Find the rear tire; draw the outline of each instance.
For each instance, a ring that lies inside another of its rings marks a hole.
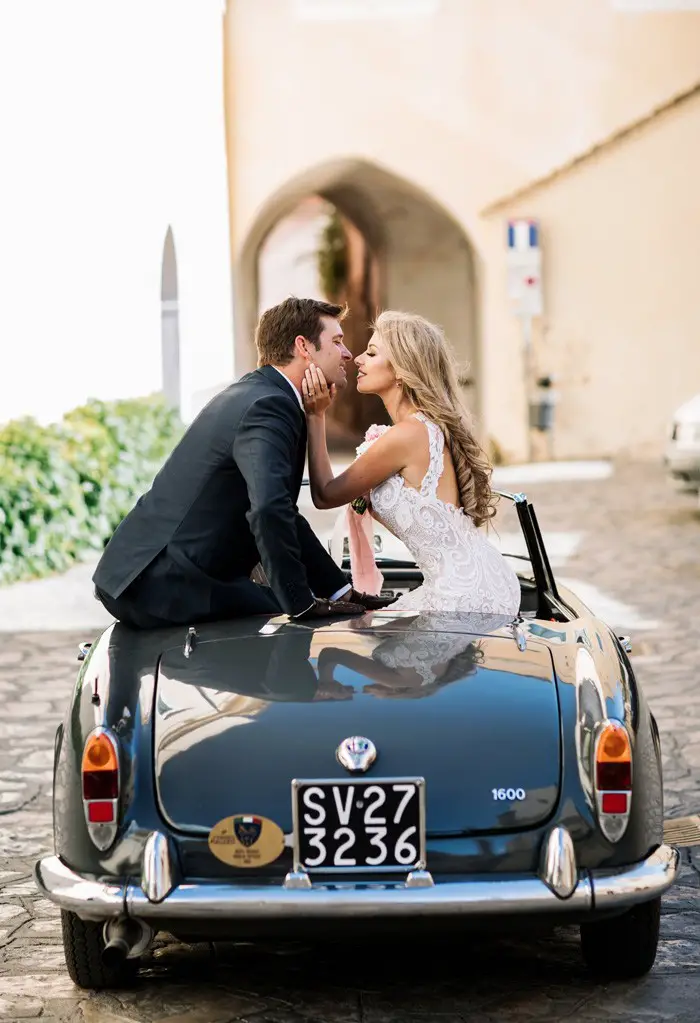
[[[619,916],[605,920],[580,925],[582,955],[588,967],[598,976],[612,980],[623,980],[642,976],[651,970],[656,957],[659,936],[661,898],[637,905]]]
[[[61,914],[62,933],[65,959],[69,975],[75,984],[85,989],[122,988],[132,985],[135,980],[138,970],[138,959],[128,959],[116,966],[105,966],[102,960],[102,955],[105,945],[103,937],[103,922],[83,921],[76,913],[63,910]]]

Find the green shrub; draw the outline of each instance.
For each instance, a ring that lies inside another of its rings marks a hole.
[[[0,584],[40,576],[65,569],[91,551],[100,551],[122,518],[146,489],[183,431],[177,415],[158,395],[147,398],[109,402],[93,400],[67,414],[61,423],[44,427],[29,417],[0,426]]]

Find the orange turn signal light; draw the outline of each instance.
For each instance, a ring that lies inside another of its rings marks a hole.
[[[598,742],[596,759],[598,763],[611,762],[622,762],[631,760],[631,748],[628,733],[620,723],[610,722],[603,731]]]
[[[107,771],[117,771],[118,767],[116,751],[113,741],[103,732],[99,732],[90,736],[85,745],[82,762],[82,772]]]

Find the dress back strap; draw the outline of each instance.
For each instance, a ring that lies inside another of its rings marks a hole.
[[[436,497],[439,482],[444,470],[444,452],[445,440],[441,428],[436,424],[432,422],[420,411],[413,415],[427,427],[429,438],[429,466],[420,488],[421,496]]]

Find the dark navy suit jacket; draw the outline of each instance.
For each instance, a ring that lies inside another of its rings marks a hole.
[[[152,485],[117,528],[104,551],[93,578],[98,589],[124,606],[132,594],[140,609],[164,621],[181,622],[224,617],[236,612],[236,586],[260,561],[277,601],[284,612],[295,615],[309,608],[315,596],[331,596],[348,582],[297,509],[306,452],[306,419],[290,383],[274,368],[267,366],[250,373],[221,392],[197,416],[156,477]]]

